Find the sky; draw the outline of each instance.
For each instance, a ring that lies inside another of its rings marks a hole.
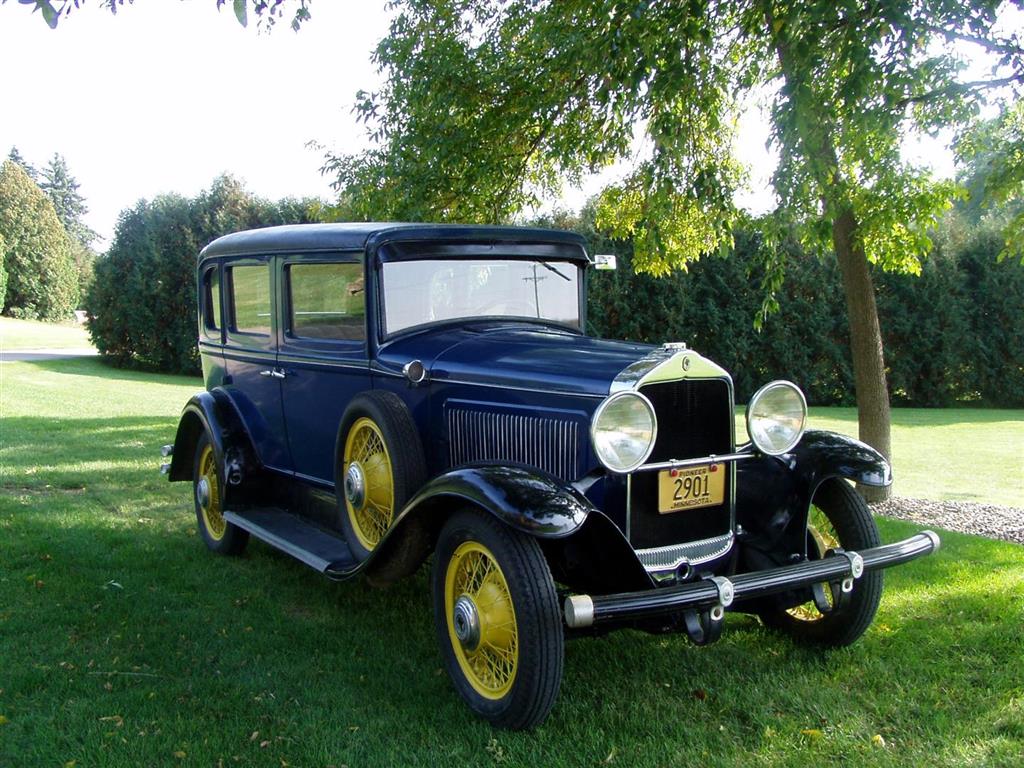
[[[51,31],[39,16],[14,1],[0,5],[0,72],[4,73],[0,117],[0,160],[15,146],[28,162],[41,168],[57,151],[65,157],[90,210],[85,222],[109,243],[120,211],[162,193],[197,194],[225,171],[244,181],[249,190],[263,197],[333,197],[328,179],[319,172],[324,152],[306,146],[311,140],[338,152],[353,152],[368,146],[364,130],[351,111],[358,89],[372,90],[380,81],[369,55],[389,26],[383,0],[318,0],[311,5],[313,17],[296,34],[282,21],[271,34],[237,24],[229,4],[218,13],[215,0],[144,0],[121,8],[115,17],[89,0]],[[754,108],[740,122],[738,154],[751,168],[749,187],[736,201],[756,213],[770,209],[774,199],[768,184],[777,157],[765,148],[769,126]],[[950,175],[953,164],[940,139],[908,147],[909,157],[933,166],[939,175]],[[614,168],[565,193],[559,205],[575,209],[623,170]]]

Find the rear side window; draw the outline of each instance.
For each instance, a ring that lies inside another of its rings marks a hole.
[[[292,264],[287,267],[288,283],[290,290],[290,312],[289,335],[299,338],[338,340],[363,340],[365,336],[365,302],[362,264],[357,263],[320,263],[316,264]]]
[[[209,336],[217,336],[222,328],[220,295],[220,277],[219,268],[215,266],[204,273],[203,280],[203,326]]]
[[[231,330],[242,333],[269,335],[271,331],[271,303],[269,277],[269,267],[265,265],[231,267],[228,271],[231,290],[232,323]]]

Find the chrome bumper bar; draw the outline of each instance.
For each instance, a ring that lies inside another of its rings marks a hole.
[[[844,582],[846,592],[852,585],[852,581],[862,576],[864,572],[891,567],[932,553],[940,547],[939,536],[927,529],[904,540],[858,552],[839,551],[821,559],[728,577],[716,576],[676,586],[600,596],[574,595],[567,597],[564,604],[565,623],[572,629],[675,614],[686,611],[708,610],[719,618],[732,603],[828,582]]]

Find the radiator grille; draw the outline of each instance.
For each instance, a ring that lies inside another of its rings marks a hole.
[[[524,464],[538,468],[567,481],[574,481],[578,474],[579,438],[580,425],[575,420],[458,408],[450,408],[448,412],[448,426],[450,441],[450,460],[452,467],[478,461],[487,461]]]
[[[639,389],[652,401],[658,420],[658,435],[650,461],[655,462],[729,453],[732,449],[733,412],[731,391],[728,381],[723,379],[695,380],[685,379],[679,381],[650,384]],[[634,474],[631,479],[630,508],[630,541],[636,550],[646,550],[708,540],[727,535],[731,529],[731,505],[732,487],[731,476],[726,477],[725,502],[720,505],[666,514],[658,513],[658,472]]]

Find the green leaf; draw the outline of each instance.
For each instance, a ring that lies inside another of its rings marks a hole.
[[[236,18],[243,27],[247,27],[247,0],[234,0],[233,5]]]

